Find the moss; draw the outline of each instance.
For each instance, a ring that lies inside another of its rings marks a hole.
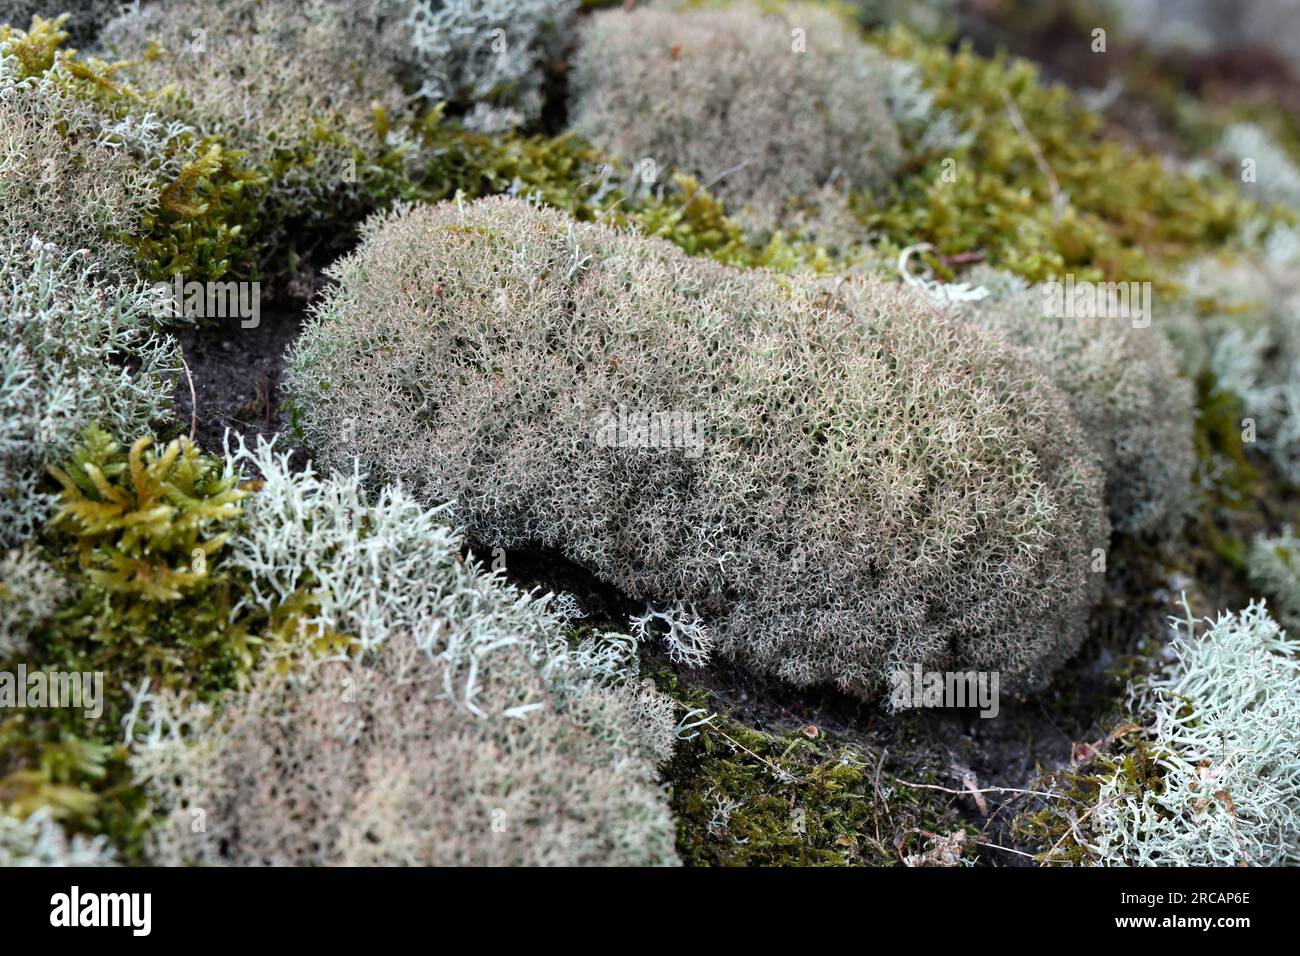
[[[1170,287],[1164,263],[1185,259],[1236,234],[1252,209],[1221,176],[1202,181],[1168,171],[1158,156],[1141,153],[1102,139],[1100,118],[1081,107],[1063,86],[1043,84],[1032,64],[1002,55],[991,58],[978,57],[967,44],[954,53],[900,29],[874,38],[891,55],[917,63],[937,106],[958,116],[971,136],[970,142],[948,155],[927,157],[923,168],[902,180],[893,201],[882,207],[860,204],[859,214],[898,247],[926,240],[948,257],[978,251],[989,262],[1035,281],[1070,272],[1089,280],[1153,281],[1161,290]],[[1012,101],[1030,136],[1018,132],[1007,101]],[[944,176],[946,160],[949,164],[956,176]],[[1039,164],[1040,155],[1052,177]]]
[[[93,520],[112,499],[83,467],[91,463],[109,487],[129,495],[119,528],[84,523],[70,510],[45,539],[46,554],[74,581],[77,596],[35,639],[42,668],[106,671],[107,708],[99,721],[66,711],[12,711],[0,720],[0,802],[25,812],[48,806],[77,830],[108,833],[129,861],[137,859],[144,807],[126,772],[119,722],[130,702],[121,684],[145,680],[182,686],[203,697],[237,684],[269,635],[294,633],[316,610],[305,589],[267,618],[238,612],[243,583],[223,571],[219,538],[239,518],[210,502],[233,489],[181,442],[170,465],[154,468],[175,491],[140,493],[133,481],[132,452],[93,439],[62,471],[65,490]],[[942,258],[970,253],[1034,280],[1071,270],[1081,278],[1153,279],[1164,292],[1173,264],[1233,238],[1254,210],[1223,177],[1198,181],[1169,172],[1154,158],[1104,141],[1098,120],[1019,61],[951,51],[900,32],[875,37],[887,52],[919,63],[940,107],[962,116],[973,141],[950,156],[920,156],[886,200],[854,199],[864,241],[883,236],[885,253],[919,241],[933,242]],[[416,121],[420,166],[393,146],[397,122],[377,107],[374,144],[352,144],[359,186],[304,225],[302,242],[269,249],[264,237],[283,226],[263,203],[268,182],[315,162],[320,147],[339,136],[322,127],[316,140],[286,146],[269,167],[255,170],[218,138],[178,140],[187,157],[178,176],[157,182],[158,204],[129,242],[145,275],[208,278],[293,267],[298,253],[332,235],[341,243],[365,214],[390,203],[516,192],[590,220],[601,218],[670,241],[691,254],[738,266],[831,271],[849,262],[787,229],[760,236],[745,231],[718,200],[688,176],[674,176],[651,191],[632,187],[631,171],[612,163],[604,181],[598,172],[608,159],[574,136],[487,135],[466,130],[433,109]],[[944,783],[921,767],[903,765],[876,746],[829,733],[759,730],[726,711],[679,745],[668,769],[682,857],[694,865],[896,863],[925,846],[923,832],[976,831],[960,819],[953,797],[901,785],[899,779]],[[1207,375],[1199,379],[1196,441],[1209,497],[1187,539],[1227,574],[1240,576],[1246,547],[1237,517],[1281,495],[1269,468],[1240,442],[1242,408]],[[1071,839],[1071,823],[1095,801],[1099,778],[1114,772],[1136,793],[1161,786],[1157,755],[1112,713],[1104,746],[1052,777],[1067,798],[1063,805],[1034,807],[1016,819],[1015,834],[1061,861],[1083,862],[1088,854]],[[41,76],[63,62],[68,83],[111,118],[167,108],[118,80],[119,65],[72,58],[62,47],[60,24],[37,21],[27,35],[1,27],[28,75]],[[1182,114],[1189,143],[1208,149],[1226,123],[1246,118],[1262,122],[1295,155],[1300,153],[1300,126],[1268,105],[1246,104],[1212,114]],[[178,512],[159,519],[161,548],[125,541],[124,515],[146,515],[159,499]],[[687,708],[717,708],[718,700],[664,668],[649,667],[657,683]],[[1010,94],[1067,201],[1055,212],[1050,183],[1008,115],[1002,91]],[[1069,680],[1045,703],[1053,714],[1093,714],[1098,705]],[[141,445],[137,471],[160,465],[168,450]],[[177,485],[177,467],[202,471],[203,477]],[[957,181],[944,182],[942,161],[956,159]],[[945,258],[930,259],[940,277],[954,278]],[[176,515],[218,509],[188,526]],[[204,551],[205,572],[193,572],[193,548]],[[338,648],[347,637],[321,633],[321,642]],[[1133,574],[1145,589],[1153,575]]]
[[[832,271],[835,263],[827,250],[815,244],[787,237],[783,232],[775,232],[766,242],[754,241],[736,221],[727,215],[723,205],[688,175],[680,174],[673,177],[674,189],[635,205],[628,215],[631,222],[645,234],[669,240],[691,255],[705,256],[728,265],[749,268],[769,268],[788,271],[804,270],[822,273]]]
[[[221,461],[203,455],[183,438],[155,451],[149,438],[139,439],[125,452],[105,432],[92,427],[68,463],[50,470],[62,486],[62,508],[51,523],[44,540],[46,557],[74,584],[74,594],[65,607],[32,635],[32,655],[40,670],[103,674],[104,709],[97,719],[67,708],[16,711],[0,724],[0,803],[25,815],[44,805],[75,829],[107,833],[129,861],[136,852],[146,820],[126,767],[121,725],[134,688],[172,686],[206,698],[237,684],[256,659],[260,623],[238,612],[241,584],[221,570],[220,550],[240,514],[240,500],[250,492],[222,473]]]
[[[1037,857],[1040,863],[1055,865],[1081,865],[1093,862],[1093,854],[1078,842],[1079,826],[1097,803],[1102,784],[1113,775],[1119,784],[1121,794],[1161,793],[1163,776],[1159,752],[1139,735],[1137,725],[1127,722],[1116,722],[1097,750],[1076,751],[1076,758],[1070,765],[1048,774],[1041,774],[1033,785],[1035,790],[1057,794],[1053,800],[1040,800],[1013,818],[1009,828],[1011,833],[1025,844],[1042,848]]]
[[[240,585],[221,568],[220,552],[240,514],[240,502],[250,491],[222,473],[221,464],[184,439],[174,440],[160,451],[151,450],[152,438],[139,438],[126,453],[106,433],[91,427],[84,443],[63,467],[49,469],[62,485],[61,506],[46,535],[46,553],[75,586],[70,603],[33,636],[43,666],[70,671],[104,671],[110,699],[120,699],[122,684],[178,687],[206,695],[233,686],[256,660],[256,627],[234,611],[240,605]]]
[[[419,175],[410,182],[390,181],[392,197],[436,201],[461,193],[470,198],[512,191],[568,211],[583,219],[595,218],[597,209],[592,200],[598,190],[598,170],[603,160],[599,152],[579,139],[565,135],[554,137],[513,134],[491,135],[464,129],[455,121],[445,119],[441,107],[429,111],[416,122],[424,162]]]
[[[927,834],[961,830],[974,837],[979,831],[961,819],[949,796],[904,785],[887,768],[887,755],[812,727],[780,734],[758,730],[724,713],[705,724],[684,732],[665,774],[671,788],[671,805],[678,822],[678,850],[687,866],[851,865],[899,865],[905,856],[925,850]],[[685,682],[664,665],[651,663],[645,668],[659,686],[689,712],[712,713],[716,703],[707,692]],[[932,774],[912,767],[919,783],[938,784]]]
[[[135,250],[143,275],[159,281],[177,274],[202,280],[217,280],[233,270],[247,273],[258,258],[257,224],[261,206],[259,191],[266,182],[266,176],[242,167],[238,153],[227,152],[218,141],[206,139],[193,143],[194,157],[187,161],[174,179],[161,185],[156,210],[143,218],[140,235],[123,237]]]
[[[126,761],[128,749],[115,739],[119,731],[106,715],[94,724],[82,718],[80,712],[49,710],[45,711],[20,711],[0,721],[0,807],[21,817],[43,808],[73,831],[107,835],[127,864],[143,863],[141,852],[148,821],[143,796],[133,783]]]
[[[52,527],[71,536],[78,569],[90,588],[107,599],[124,620],[133,618],[141,605],[169,603],[207,589],[219,579],[208,571],[208,562],[228,540],[229,532],[212,535],[209,530],[240,515],[239,503],[249,492],[236,486],[234,477],[224,476],[219,462],[201,455],[196,445],[184,439],[173,440],[161,452],[151,451],[152,437],[138,438],[125,455],[108,434],[92,426],[66,468],[51,466],[50,471],[62,487],[61,506]]]
[[[37,77],[51,69],[58,57],[60,45],[68,36],[61,28],[68,18],[66,14],[52,21],[37,16],[33,18],[29,29],[25,31],[8,24],[0,23],[0,42],[8,42],[10,53],[20,62],[25,78]]]

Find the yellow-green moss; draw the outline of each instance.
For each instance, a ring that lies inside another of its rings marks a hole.
[[[1033,64],[1006,56],[980,57],[967,45],[954,53],[901,30],[873,37],[889,55],[916,62],[939,110],[951,110],[971,135],[970,143],[944,156],[928,156],[923,168],[904,179],[895,198],[883,205],[860,204],[863,220],[899,246],[925,241],[933,243],[944,256],[981,252],[986,260],[1035,281],[1073,271],[1081,279],[1148,280],[1168,289],[1170,264],[1218,244],[1236,232],[1253,208],[1221,177],[1202,181],[1167,170],[1159,156],[1144,154],[1103,139],[1100,119],[1082,107],[1063,86],[1044,84]],[[1018,131],[1009,102],[1022,119],[1029,136]]]
[[[90,649],[95,671],[128,660],[133,679],[144,677],[167,684],[224,686],[253,664],[255,641],[239,623],[229,621],[236,598],[215,557],[230,535],[222,529],[240,516],[240,501],[249,493],[223,474],[220,462],[202,455],[190,441],[178,438],[160,450],[152,449],[152,438],[139,438],[126,453],[104,432],[93,427],[66,466],[49,469],[62,487],[61,508],[51,523],[56,539],[65,541],[70,568],[80,585],[77,600],[59,616],[55,629],[59,641]]]
[[[686,865],[713,866],[832,865],[900,865],[905,856],[924,851],[927,833],[962,831],[976,837],[977,829],[961,819],[950,797],[902,784],[886,767],[883,752],[843,741],[815,727],[781,734],[757,730],[721,713],[708,722],[684,732],[666,772],[674,815],[678,822],[678,849]],[[709,694],[685,683],[665,667],[651,667],[650,671],[660,689],[700,716],[713,713]],[[917,768],[918,783],[939,783],[930,773]]]
[[[184,438],[155,449],[151,438],[141,438],[125,451],[104,432],[93,427],[68,461],[50,470],[62,486],[62,506],[44,537],[45,557],[68,578],[74,592],[64,608],[32,634],[29,670],[103,674],[103,710],[98,718],[68,708],[18,709],[0,719],[0,804],[25,814],[45,806],[75,829],[107,833],[129,859],[145,825],[141,801],[127,773],[121,723],[135,688],[170,686],[204,697],[236,685],[255,662],[259,624],[235,613],[241,585],[221,568],[221,548],[240,515],[240,500],[250,492],[222,474],[221,461],[203,455]]]

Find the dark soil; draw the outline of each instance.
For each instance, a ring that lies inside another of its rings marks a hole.
[[[251,441],[257,436],[281,435],[276,447],[286,450],[292,447],[288,409],[281,388],[286,350],[302,328],[303,312],[263,310],[257,328],[244,329],[236,318],[185,328],[175,334],[181,343],[196,401],[191,401],[190,382],[183,373],[175,391],[175,418],[183,433],[192,435],[205,451],[220,452],[227,428]]]

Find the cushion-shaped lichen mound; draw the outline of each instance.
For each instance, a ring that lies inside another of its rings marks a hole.
[[[869,190],[884,185],[901,162],[900,138],[887,106],[888,68],[886,59],[855,36],[854,27],[830,11],[802,5],[779,14],[763,14],[750,5],[740,4],[727,9],[683,12],[655,9],[598,12],[585,23],[570,75],[572,130],[633,164],[651,160],[657,169],[671,167],[697,177],[719,196],[746,208],[758,225],[775,225],[792,200],[809,199],[827,185]]]
[[[1065,395],[1105,469],[1111,522],[1120,532],[1160,537],[1176,535],[1193,504],[1191,481],[1196,462],[1193,435],[1195,411],[1191,384],[1180,373],[1178,357],[1159,324],[1149,313],[1138,319],[1092,315],[1066,316],[1044,307],[1051,286],[1028,286],[1016,276],[980,268],[967,278],[988,288],[992,295],[967,307],[967,316],[976,324],[1026,351]]]
[[[264,668],[217,713],[180,710],[189,738],[166,735],[137,749],[132,763],[166,822],[152,836],[150,857],[160,865],[671,865],[677,863],[671,818],[649,762],[555,706],[555,698],[519,646],[495,653],[481,682],[478,704],[496,711],[479,717],[445,696],[440,666],[399,634],[373,664],[323,659],[300,663],[297,669]],[[194,809],[204,810],[205,829],[193,829]]]
[[[799,685],[830,681],[851,692],[871,694],[894,666],[955,664],[1003,671],[1005,681],[1031,681],[1054,669],[1077,644],[1099,575],[1089,573],[1093,550],[1108,540],[1099,467],[1061,395],[1025,360],[966,324],[940,316],[902,287],[866,278],[827,284],[732,269],[689,257],[663,242],[636,238],[509,198],[401,210],[368,222],[361,246],[332,269],[335,280],[290,356],[289,380],[306,440],[332,465],[351,467],[352,458],[430,501],[456,500],[458,521],[485,545],[553,547],[635,597],[692,603],[713,622],[722,652]]]

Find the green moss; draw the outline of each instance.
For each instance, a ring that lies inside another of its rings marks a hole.
[[[92,426],[66,466],[48,469],[62,487],[61,508],[52,521],[52,528],[70,535],[78,570],[98,597],[102,595],[124,619],[133,619],[142,606],[167,604],[204,591],[220,579],[207,565],[229,538],[229,533],[210,534],[212,529],[237,517],[247,491],[235,486],[235,478],[223,475],[220,461],[203,456],[194,444],[184,439],[173,440],[160,452],[152,450],[153,438],[140,437],[125,454],[104,431]]]
[[[1044,84],[1032,64],[1002,55],[984,59],[965,45],[955,53],[899,30],[873,38],[891,55],[916,62],[939,108],[955,113],[971,136],[970,143],[944,156],[925,157],[924,167],[901,181],[897,195],[880,205],[863,198],[858,209],[864,221],[898,247],[927,240],[946,256],[979,252],[991,263],[1036,281],[1073,271],[1082,279],[1148,280],[1168,288],[1168,263],[1182,260],[1235,234],[1253,208],[1221,176],[1204,182],[1166,170],[1160,159],[1102,139],[1100,118],[1081,107],[1064,87]],[[1013,103],[1029,135],[1018,130],[1007,100]]]
[[[668,240],[691,255],[705,256],[728,265],[745,268],[768,268],[787,271],[806,270],[821,273],[832,271],[836,264],[826,249],[778,231],[764,242],[748,235],[738,222],[728,216],[722,204],[698,184],[693,177],[680,174],[673,177],[673,189],[632,206],[627,215],[628,221],[645,234]]]
[[[221,461],[203,455],[183,438],[154,451],[151,438],[141,438],[125,452],[104,432],[93,427],[67,463],[51,471],[62,487],[62,506],[45,535],[45,555],[74,586],[68,604],[32,636],[34,670],[103,674],[104,708],[97,719],[67,708],[17,710],[0,722],[0,803],[24,815],[44,805],[75,829],[107,833],[129,859],[136,852],[147,820],[127,771],[121,721],[130,708],[131,688],[168,686],[206,698],[237,684],[255,661],[261,622],[236,612],[242,585],[221,569],[220,551],[240,514],[240,501],[250,492],[222,474]]]
[[[144,217],[139,235],[122,237],[135,250],[142,274],[149,279],[164,280],[176,274],[200,280],[217,280],[233,270],[255,275],[260,252],[258,233],[262,189],[268,180],[265,175],[242,167],[238,153],[227,152],[218,141],[206,139],[193,143],[194,156],[184,164],[176,178],[161,185],[156,209]]]
[[[960,818],[949,797],[903,784],[888,770],[883,752],[840,740],[816,727],[783,734],[759,731],[724,713],[683,735],[698,734],[679,742],[666,774],[671,790],[671,804],[679,826],[678,851],[689,866],[838,865],[898,865],[906,855],[924,851],[928,834],[963,830],[973,837],[978,831]],[[685,683],[665,667],[647,667],[659,687],[689,709],[712,714],[708,693]],[[917,768],[918,783],[938,783],[931,774]]]
[[[511,191],[569,211],[582,219],[593,219],[597,211],[591,200],[598,190],[598,170],[603,160],[597,150],[575,137],[564,135],[553,138],[515,134],[489,135],[463,129],[457,122],[444,119],[441,107],[427,112],[417,123],[425,161],[418,180],[396,198],[408,198],[412,188],[424,201],[435,201],[461,194],[471,198]]]
[[[43,808],[73,831],[108,835],[125,863],[142,864],[142,844],[149,823],[143,796],[134,785],[126,762],[127,748],[118,741],[120,730],[106,716],[94,722],[83,719],[79,711],[48,710],[44,711],[17,711],[0,722],[0,805],[8,812],[22,817]]]

